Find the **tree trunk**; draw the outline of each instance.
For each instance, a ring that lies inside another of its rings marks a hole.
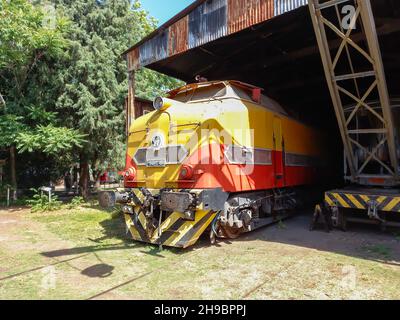
[[[89,195],[89,165],[87,161],[81,161],[80,166],[80,182],[79,180],[81,196],[86,200],[88,199]]]
[[[11,183],[13,190],[14,188],[13,195],[13,199],[16,200],[17,200],[17,186],[16,167],[16,150],[15,146],[12,146],[10,149],[10,163],[11,179]]]
[[[101,185],[100,181],[101,173],[100,171],[96,171],[94,175],[95,182],[95,186],[97,190],[98,189],[102,186]]]

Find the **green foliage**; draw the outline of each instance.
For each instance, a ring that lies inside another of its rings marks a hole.
[[[67,204],[67,208],[69,209],[73,209],[77,208],[85,203],[84,199],[82,198],[84,197],[74,197],[71,201],[71,202]]]
[[[171,91],[169,90],[185,85],[182,81],[169,77],[149,69],[141,69],[137,72],[136,79],[136,95],[142,98],[152,100],[158,96],[164,96],[166,92]]]
[[[35,193],[32,198],[32,199],[26,201],[27,204],[31,207],[31,211],[34,212],[40,212],[55,211],[61,209],[62,203],[63,202],[59,201],[57,196],[56,195],[52,195],[51,200],[50,202],[49,199],[48,194],[42,192],[36,189],[30,189]]]
[[[16,103],[13,99],[24,93],[29,76],[34,72],[40,61],[49,58],[56,58],[63,54],[67,44],[64,38],[64,32],[67,31],[68,23],[66,19],[60,16],[55,17],[54,29],[46,25],[45,13],[41,6],[34,6],[30,1],[24,0],[0,0],[0,76],[6,80],[9,85],[6,91],[2,92],[8,98],[5,100]]]
[[[59,72],[59,85],[65,89],[57,100],[57,112],[74,128],[85,134],[87,142],[81,150],[80,159],[91,164],[93,171],[101,172],[109,168],[118,169],[124,167],[125,155],[125,115],[124,104],[128,86],[126,64],[121,55],[128,47],[137,42],[156,27],[155,21],[147,16],[146,12],[141,9],[138,1],[132,4],[127,0],[102,1],[102,2],[78,0],[74,1],[66,0],[55,0],[56,5],[71,19],[71,31],[68,36],[71,46],[68,51],[68,58],[58,64]],[[168,77],[159,75],[149,70],[140,70],[137,76],[137,94],[143,97],[152,98],[175,86],[177,81]]]
[[[56,121],[57,117],[57,113],[53,112],[46,111],[43,107],[44,106],[30,106],[26,108],[29,117],[35,124],[48,123],[53,123]]]
[[[38,181],[46,180],[51,176],[53,181],[61,177],[65,168],[78,162],[89,163],[96,175],[108,169],[119,169],[124,167],[125,155],[125,115],[124,106],[128,85],[126,63],[120,54],[153,30],[157,24],[141,7],[139,1],[119,0],[94,1],[78,0],[11,0],[0,0],[0,91],[6,102],[6,108],[0,108],[0,148],[18,147],[17,164],[20,181],[26,181],[27,172]],[[149,70],[138,70],[136,78],[138,96],[150,99],[182,84],[176,80]],[[54,5],[54,15],[45,8],[49,4]]]
[[[52,125],[43,126],[39,125],[34,131],[18,133],[17,142],[17,146],[20,153],[25,152],[42,152],[53,155],[61,154],[61,152],[70,150],[76,147],[81,147],[84,142],[84,135],[80,134],[79,131],[62,127],[55,127]]]
[[[369,253],[375,255],[379,257],[386,258],[390,258],[392,251],[392,249],[384,245],[380,244],[375,244],[377,245],[367,245],[362,248],[367,251]]]
[[[19,133],[24,131],[26,127],[23,123],[23,117],[11,114],[7,114],[5,115],[0,115],[0,147],[4,148],[9,146],[13,144],[16,140]]]
[[[45,54],[55,56],[61,53],[65,46],[65,42],[60,31],[65,29],[67,25],[67,21],[61,17],[57,17],[54,30],[44,25],[45,19],[45,13],[40,6],[33,6],[30,1],[24,0],[0,0],[0,44],[0,69],[9,69],[15,71],[23,68],[25,72]],[[21,74],[16,74],[16,76],[21,76]]]
[[[0,91],[6,101],[6,107],[0,109],[0,147],[5,148],[17,145],[20,152],[30,151],[44,153],[54,153],[58,150],[70,151],[71,147],[79,147],[81,141],[77,142],[83,136],[78,136],[63,125],[63,119],[59,119],[54,111],[56,98],[59,94],[55,84],[54,62],[63,56],[68,43],[64,36],[68,29],[68,22],[59,12],[54,18],[54,24],[48,24],[49,17],[41,5],[33,5],[31,1],[25,0],[0,0]],[[67,138],[73,137],[72,141],[66,144],[59,141],[62,134]],[[44,163],[37,163],[30,166],[27,170],[36,171],[35,166],[40,167]],[[48,136],[53,133],[58,133],[53,139]],[[20,166],[19,158],[16,165]],[[52,161],[58,161],[58,157]],[[25,173],[20,173],[21,177]]]
[[[123,216],[122,206],[116,206],[116,207],[112,209],[111,213],[111,217],[114,219],[118,217]]]
[[[55,1],[72,20],[72,29],[68,36],[72,45],[68,51],[68,58],[58,64],[60,72],[59,83],[64,89],[57,102],[57,110],[71,126],[86,135],[87,142],[81,152],[81,157],[92,164],[95,168],[104,163],[123,162],[125,152],[121,153],[124,140],[124,101],[128,84],[126,80],[126,66],[120,55],[131,41],[135,41],[135,37],[130,30],[140,31],[137,12],[130,10],[129,1],[105,1],[100,4],[94,1],[65,1]]]

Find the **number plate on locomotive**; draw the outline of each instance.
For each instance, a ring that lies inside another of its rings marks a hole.
[[[146,162],[146,166],[149,167],[165,167],[166,165],[166,161],[164,160],[149,160]]]

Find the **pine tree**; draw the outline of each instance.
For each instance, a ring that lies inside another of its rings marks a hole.
[[[137,1],[133,3],[127,0],[106,0],[102,1],[88,0],[54,0],[58,10],[62,10],[72,21],[72,27],[68,37],[72,45],[68,52],[69,58],[59,63],[59,85],[64,89],[57,102],[58,111],[65,120],[66,125],[76,129],[85,134],[87,142],[80,151],[79,157],[80,169],[80,184],[81,192],[84,197],[88,196],[89,167],[93,168],[95,177],[100,175],[101,171],[109,167],[123,167],[125,142],[125,120],[124,103],[128,88],[126,64],[121,55],[127,48],[153,30],[155,26],[155,22],[147,16],[146,12],[140,9],[140,5]],[[149,71],[142,71],[138,81],[145,80]],[[170,85],[174,82],[165,77]],[[146,83],[154,88],[156,84]],[[158,87],[163,87],[162,83],[158,83]],[[141,96],[149,96],[147,93]]]

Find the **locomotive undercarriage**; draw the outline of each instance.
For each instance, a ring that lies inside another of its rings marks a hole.
[[[269,224],[276,223],[289,216],[290,211],[300,206],[299,196],[296,189],[280,189],[261,191],[237,193],[226,193],[220,189],[188,190],[156,189],[137,188],[121,190],[117,192],[104,192],[99,199],[103,207],[113,206],[117,203],[121,204],[127,225],[127,229],[132,235],[135,240],[154,244],[184,248],[194,244],[204,232],[209,232],[211,243],[215,242],[217,238],[225,238],[232,239],[237,238],[240,234],[251,231]]]

